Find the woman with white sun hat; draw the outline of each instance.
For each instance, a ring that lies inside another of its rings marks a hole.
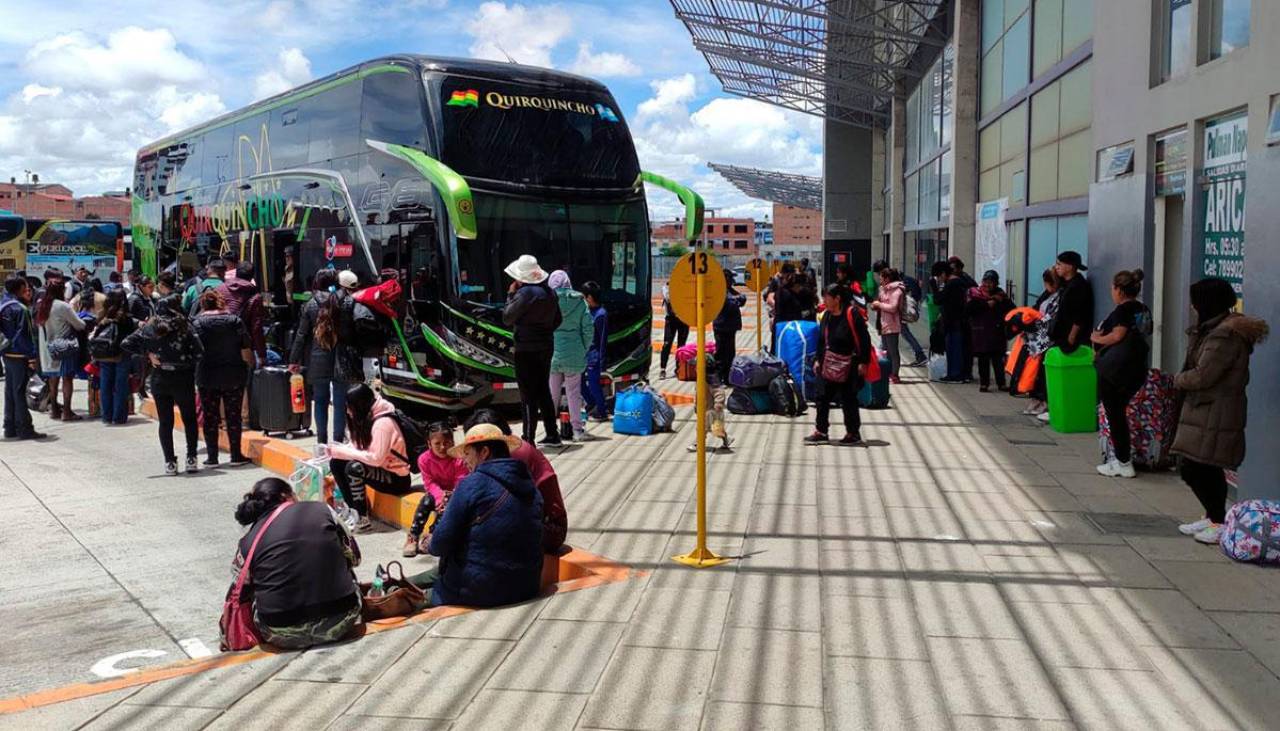
[[[523,409],[523,439],[531,443],[535,440],[537,422],[541,419],[546,433],[542,445],[560,446],[561,442],[557,429],[555,407],[549,386],[555,332],[562,320],[557,296],[547,283],[549,275],[532,255],[522,255],[505,268],[504,272],[514,280],[509,289],[510,296],[503,312],[503,322],[514,330],[514,367]]]

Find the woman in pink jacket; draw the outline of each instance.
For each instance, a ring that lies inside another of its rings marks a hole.
[[[443,512],[454,489],[460,480],[469,473],[463,459],[448,456],[448,451],[454,447],[454,425],[450,422],[440,421],[427,425],[427,450],[422,453],[418,460],[419,471],[422,477],[425,493],[415,513],[403,550],[404,557],[411,557],[425,552],[430,539],[430,529]]]
[[[879,315],[878,320],[882,346],[888,353],[890,360],[890,381],[895,384],[900,383],[899,374],[901,359],[898,340],[902,329],[901,313],[903,308],[905,293],[905,285],[901,280],[901,274],[894,268],[884,268],[879,273],[879,289],[876,301],[870,305]]]
[[[413,491],[405,444],[394,405],[378,396],[367,384],[357,384],[347,391],[347,443],[332,443],[328,445],[331,471],[344,500],[356,510],[360,517],[355,532],[366,532],[372,527],[364,488],[371,487],[385,494],[402,495]]]

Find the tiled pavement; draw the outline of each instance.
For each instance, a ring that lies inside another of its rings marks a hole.
[[[570,513],[570,543],[651,572],[631,581],[390,631],[358,641],[1,717],[0,728],[121,728],[546,729],[1161,728],[1273,728],[1280,669],[1280,572],[1231,563],[1217,551],[1176,535],[1174,520],[1195,516],[1197,503],[1171,473],[1115,482],[1092,473],[1098,446],[1093,435],[1058,435],[1017,413],[1023,403],[968,387],[922,383],[917,372],[893,392],[893,409],[864,413],[867,448],[802,447],[813,418],[731,417],[736,450],[709,458],[710,547],[737,560],[715,569],[691,570],[668,560],[694,546],[692,409],[681,407],[678,434],[615,438],[606,425],[591,428],[598,439],[554,457]],[[691,391],[690,385],[663,381],[663,389]]]

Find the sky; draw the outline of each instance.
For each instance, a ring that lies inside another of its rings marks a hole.
[[[307,81],[381,55],[400,52],[506,60],[576,72],[605,82],[617,98],[634,136],[642,167],[692,186],[721,215],[765,217],[770,205],[746,197],[705,165],[709,161],[821,175],[821,122],[815,118],[724,93],[666,0],[493,1],[467,0],[200,0],[166,1],[3,0],[0,4],[0,180],[37,172],[42,182],[61,182],[81,196],[129,186],[135,150],[150,141]],[[651,188],[648,197],[653,219],[673,218],[681,209],[673,197]]]

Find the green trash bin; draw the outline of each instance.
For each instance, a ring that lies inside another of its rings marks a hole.
[[[1092,348],[1080,345],[1070,355],[1055,346],[1046,353],[1044,361],[1050,418],[1050,426],[1059,433],[1088,433],[1097,431],[1097,375],[1093,364],[1094,356]]]

